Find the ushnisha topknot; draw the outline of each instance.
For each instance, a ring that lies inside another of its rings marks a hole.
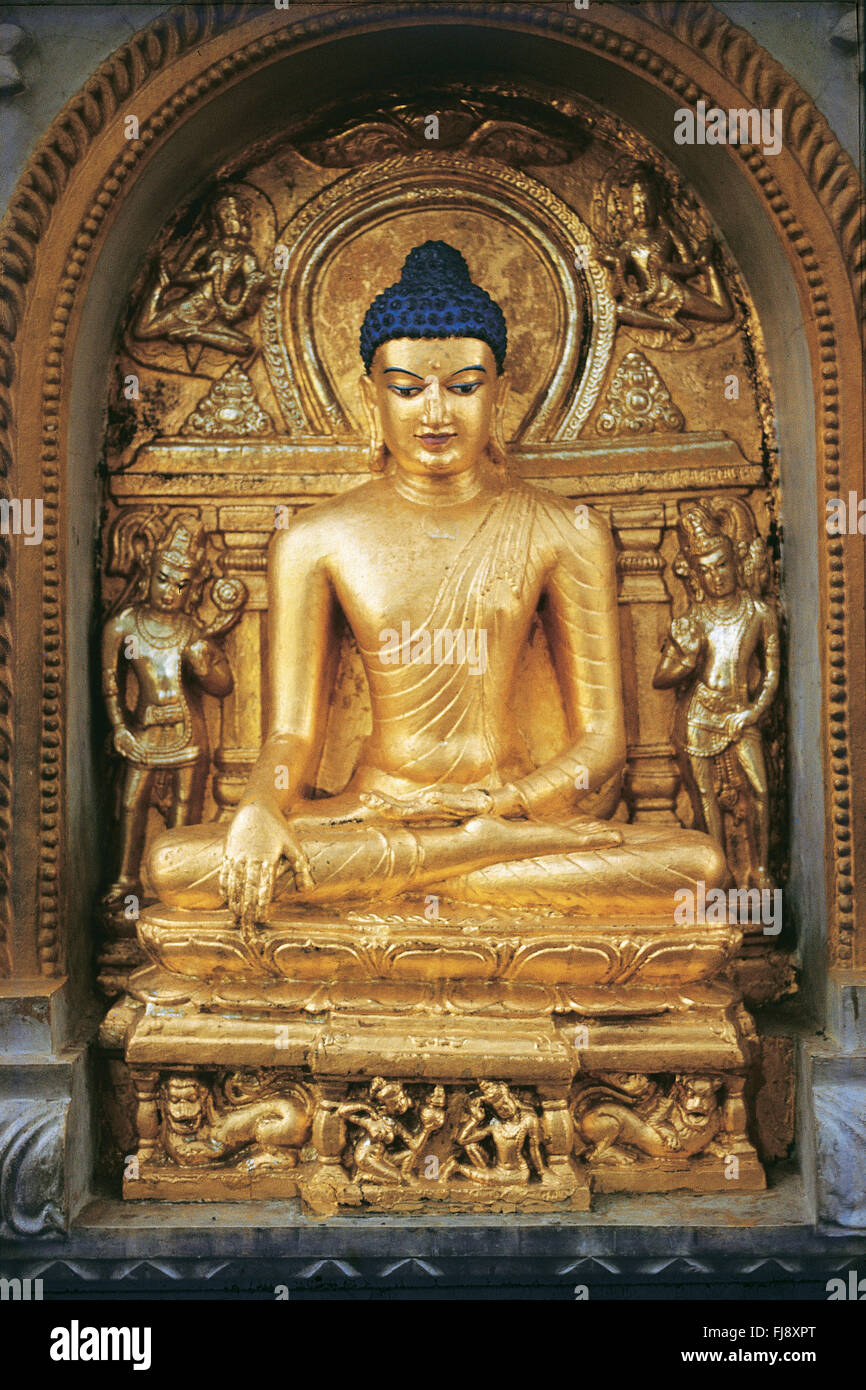
[[[494,356],[498,372],[502,373],[507,347],[507,328],[502,310],[489,294],[473,282],[463,255],[446,242],[430,240],[412,249],[405,260],[400,280],[375,298],[366,314],[361,328],[360,349],[365,368],[369,372],[375,352],[381,344],[399,338],[411,339],[465,337],[487,342]]]

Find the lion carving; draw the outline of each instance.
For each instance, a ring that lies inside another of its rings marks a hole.
[[[656,1160],[690,1157],[704,1152],[722,1153],[715,1145],[724,1120],[720,1100],[723,1083],[720,1077],[677,1074],[668,1094],[648,1075],[629,1073],[609,1073],[601,1076],[589,1084],[578,1096],[574,1108],[576,1138],[587,1162],[594,1164],[628,1165],[641,1161],[642,1156]]]
[[[279,1083],[264,1078],[237,1073],[212,1086],[192,1075],[172,1075],[164,1083],[161,1096],[163,1146],[168,1157],[183,1166],[200,1166],[228,1160],[245,1148],[255,1146],[246,1163],[253,1168],[295,1167],[299,1149],[307,1142],[311,1130],[313,1102],[304,1087]]]

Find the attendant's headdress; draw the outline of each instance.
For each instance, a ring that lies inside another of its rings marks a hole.
[[[697,600],[702,601],[703,591],[692,567],[694,561],[723,545],[728,547],[736,565],[739,582],[757,599],[763,595],[770,581],[770,566],[766,543],[758,533],[754,517],[747,503],[740,499],[720,495],[688,504],[678,518],[677,527],[680,549],[673,566],[674,572],[688,584]]]
[[[708,554],[718,547],[721,542],[729,541],[717,519],[699,502],[686,508],[678,519],[677,528],[682,552],[688,560]]]
[[[177,514],[172,520],[165,539],[154,548],[154,565],[168,563],[176,569],[192,575],[200,568],[205,558],[206,542],[206,534],[202,521],[194,512]]]

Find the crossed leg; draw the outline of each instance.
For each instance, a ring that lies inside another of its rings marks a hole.
[[[676,889],[720,886],[728,876],[723,850],[704,834],[667,827],[617,825],[581,820],[553,823],[478,817],[450,827],[411,827],[369,818],[334,824],[335,797],[326,816],[319,801],[288,821],[309,861],[313,886],[300,892],[289,869],[278,874],[274,896],[294,902],[322,903],[361,898],[392,899],[425,887],[453,900],[529,908],[553,908],[583,916],[670,915]],[[228,826],[220,823],[173,829],[157,838],[148,860],[151,883],[165,905],[193,910],[213,910],[225,904],[218,884]]]

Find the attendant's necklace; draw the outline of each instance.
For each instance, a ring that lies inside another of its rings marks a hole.
[[[717,611],[713,611],[713,621],[723,625],[732,625],[739,621],[742,617],[747,605],[748,593],[742,589],[737,606],[729,613],[720,615]]]
[[[134,611],[134,621],[139,634],[146,643],[155,649],[165,650],[181,644],[176,630],[171,632],[168,638],[154,636],[147,626],[146,621],[140,608],[136,607]],[[187,624],[184,620],[183,638],[185,638],[187,630]]]

